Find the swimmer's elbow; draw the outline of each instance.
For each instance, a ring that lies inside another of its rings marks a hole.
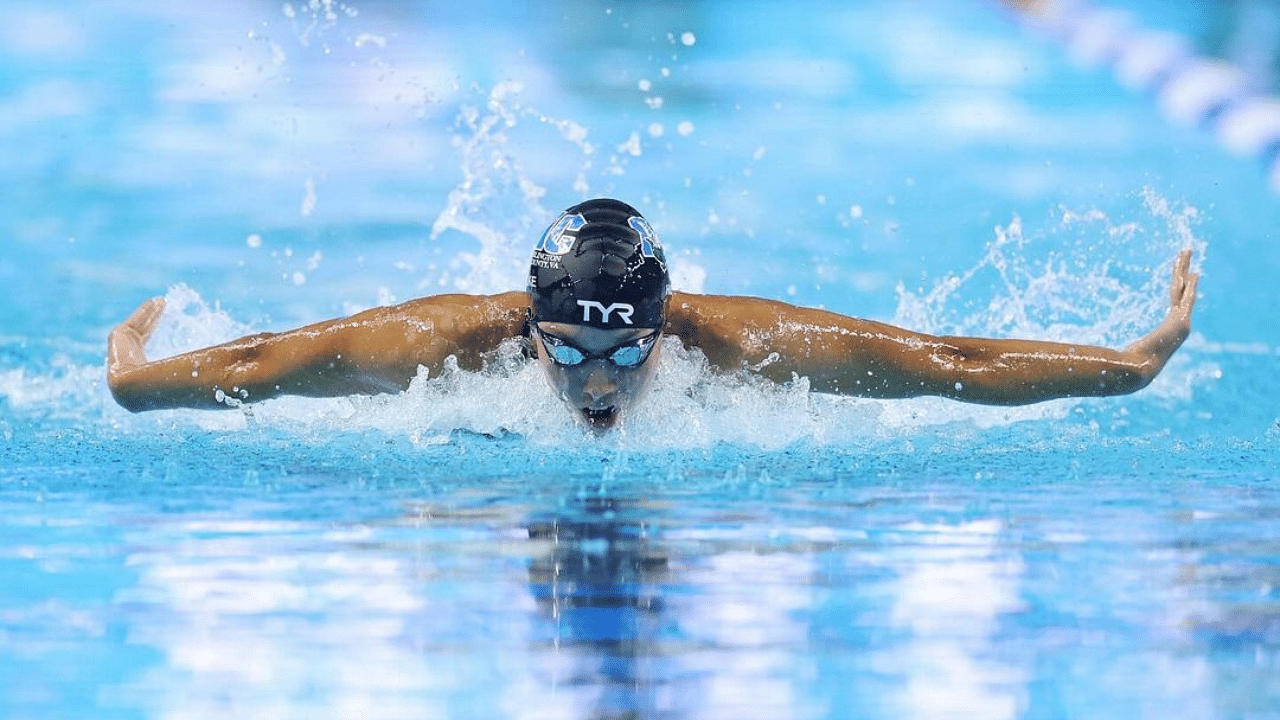
[[[1153,362],[1145,362],[1138,365],[1122,368],[1118,370],[1104,371],[1103,379],[1100,383],[1104,390],[1104,395],[1126,395],[1138,392],[1151,384],[1162,368],[1162,364],[1157,364]]]
[[[1165,364],[1161,358],[1149,356],[1137,358],[1130,356],[1110,359],[1101,363],[1101,367],[1097,369],[1097,395],[1106,396],[1113,396],[1133,394],[1149,386],[1163,369]]]
[[[153,398],[149,398],[145,393],[139,392],[132,386],[115,381],[109,380],[108,385],[113,398],[119,406],[133,413],[139,413],[157,408]]]
[[[133,413],[180,407],[184,405],[172,388],[165,385],[156,385],[153,378],[137,377],[130,373],[108,375],[108,387],[113,398],[120,407]]]
[[[113,369],[108,369],[106,381],[109,391],[116,403],[125,409],[135,413],[147,409],[139,403],[131,383],[127,382],[122,373]]]

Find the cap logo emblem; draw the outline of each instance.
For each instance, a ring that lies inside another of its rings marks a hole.
[[[656,234],[650,224],[643,217],[635,216],[631,216],[627,222],[629,227],[639,235],[642,256],[648,258],[656,258],[655,248],[661,249],[661,245],[658,240]]]
[[[558,256],[568,253],[577,237],[577,233],[586,225],[586,220],[582,214],[562,214],[544,233],[536,245],[535,250]]]
[[[635,311],[634,305],[624,303],[613,303],[608,306],[594,300],[577,300],[577,304],[583,308],[583,314],[582,319],[584,323],[590,322],[592,309],[597,310],[601,317],[601,323],[607,324],[612,313],[617,312],[619,319],[629,325],[633,324],[632,317]]]

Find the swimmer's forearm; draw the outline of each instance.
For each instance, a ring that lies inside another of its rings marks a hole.
[[[779,381],[795,376],[808,378],[812,391],[886,399],[938,396],[978,404],[1019,405],[1066,397],[1092,397],[1128,394],[1147,386],[1164,363],[1135,354],[1101,347],[1033,341],[953,337],[931,337],[908,332],[894,333],[891,326],[867,322],[864,329],[846,329],[832,337],[803,337],[800,343],[788,343],[790,352],[780,355],[771,374]]]
[[[180,408],[205,409],[225,409],[241,403],[244,399],[232,396],[216,382],[210,383],[200,378],[198,365],[181,356],[151,363],[119,372],[109,378],[109,387],[117,403],[131,412]],[[267,399],[267,394],[255,393],[252,401]]]
[[[942,337],[884,367],[885,380],[878,381],[875,366],[864,371],[866,378],[846,378],[861,383],[862,390],[851,393],[877,397],[939,396],[972,403],[999,405],[1020,405],[1067,397],[1097,397],[1130,394],[1148,385],[1164,364],[1151,358],[1103,347],[1020,340],[999,340],[963,337]],[[829,392],[847,392],[836,386],[822,388]]]
[[[713,366],[730,371],[744,369],[780,383],[806,377],[813,391],[884,399],[936,396],[983,404],[1017,405],[1064,397],[1117,395],[1134,392],[1151,382],[1177,344],[1165,343],[1158,354],[1147,353],[1136,345],[1122,351],[1099,347],[1034,341],[932,336],[885,324],[758,298],[675,295],[668,331],[681,336],[687,346],[702,348]]]
[[[108,386],[117,403],[131,412],[177,408],[215,409],[228,407],[215,401],[214,393],[206,388],[199,380],[191,375],[190,365],[177,358],[171,358],[108,373]]]
[[[276,335],[266,334],[244,338],[227,344],[153,361],[113,373],[109,380],[110,390],[119,404],[134,412],[170,408],[223,409],[286,395],[319,397],[394,391],[406,387],[413,374],[406,371],[403,385],[376,381],[333,359],[326,359],[328,353],[288,352],[289,340]],[[274,345],[287,347],[276,347],[274,353],[265,349]]]

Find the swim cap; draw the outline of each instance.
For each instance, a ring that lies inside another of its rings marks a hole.
[[[633,207],[614,199],[592,199],[567,209],[550,225],[534,248],[529,279],[532,320],[586,325],[604,329],[627,328],[661,328],[665,322],[665,307],[670,285],[662,248],[651,226]]]

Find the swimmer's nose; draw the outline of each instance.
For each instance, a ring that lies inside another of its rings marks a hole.
[[[595,402],[606,398],[616,392],[617,385],[611,373],[605,368],[598,364],[589,371],[583,385],[583,394],[588,401]]]

